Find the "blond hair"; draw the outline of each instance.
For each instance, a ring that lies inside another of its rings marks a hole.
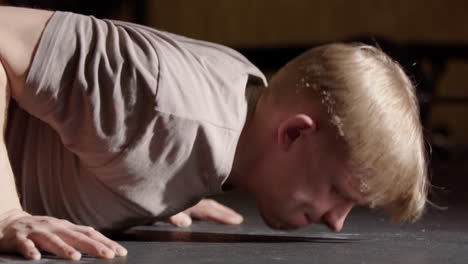
[[[334,124],[346,143],[349,151],[351,165],[361,173],[361,190],[367,194],[368,206],[384,208],[391,213],[395,221],[418,220],[426,207],[428,189],[426,155],[422,129],[414,86],[402,69],[400,65],[377,48],[359,43],[347,44],[336,43],[322,46],[309,50],[288,64],[299,72],[299,78],[294,92],[289,89],[270,91],[274,97],[303,96],[304,92],[317,96],[326,107],[332,124]]]

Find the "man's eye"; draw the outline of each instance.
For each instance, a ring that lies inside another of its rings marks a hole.
[[[338,198],[342,198],[342,196],[338,189],[335,185],[332,185],[331,187],[331,191],[330,191],[333,196]]]
[[[336,199],[345,201],[349,201],[350,199],[345,196],[335,185],[332,185],[331,189],[331,193]]]

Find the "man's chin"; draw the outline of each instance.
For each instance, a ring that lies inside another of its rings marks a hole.
[[[260,214],[264,223],[270,228],[273,229],[279,229],[278,221],[273,221],[271,216],[264,213],[260,210]]]

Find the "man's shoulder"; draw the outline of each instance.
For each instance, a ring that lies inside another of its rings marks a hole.
[[[246,111],[246,88],[249,82],[254,81],[266,86],[266,79],[262,72],[240,53],[228,47],[219,44],[198,40],[163,32],[165,36],[173,41],[171,47],[164,47],[158,51],[159,63],[159,72],[157,98],[157,107],[163,111],[190,118],[234,130],[238,130],[243,125]]]
[[[8,75],[9,84],[14,98],[18,98],[24,86],[25,78],[33,56],[35,48],[44,29],[48,20],[49,20],[53,13],[49,11],[12,7],[0,6],[0,37],[1,41],[0,48],[0,57]]]

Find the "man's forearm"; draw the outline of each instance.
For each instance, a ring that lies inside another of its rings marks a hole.
[[[7,75],[0,58],[0,129],[1,133],[0,140],[0,216],[9,211],[21,209],[21,206],[16,188],[14,176],[11,167],[5,143],[4,132],[6,128],[8,103],[10,99],[10,95]]]
[[[4,133],[6,126],[6,119],[8,104],[10,98],[18,100],[24,87],[27,74],[38,42],[48,20],[49,20],[53,12],[39,10],[0,6],[0,130],[1,134],[0,139],[0,216],[6,212],[17,209],[21,209],[21,206],[16,188],[14,175],[9,160],[5,142]]]

